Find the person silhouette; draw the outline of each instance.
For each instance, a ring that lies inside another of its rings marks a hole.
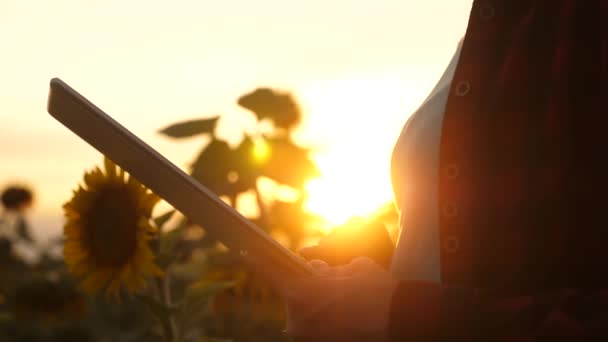
[[[608,236],[605,213],[608,202],[608,164],[603,160],[608,146],[605,130],[608,124],[608,0],[541,0],[474,0],[465,37],[441,80],[422,106],[409,118],[394,149],[391,169],[396,202],[401,214],[401,233],[389,271],[367,258],[357,258],[346,265],[332,267],[319,259],[310,262],[319,274],[292,280],[254,263],[287,299],[287,332],[294,337],[363,340],[449,337],[467,340],[542,339],[608,337]]]

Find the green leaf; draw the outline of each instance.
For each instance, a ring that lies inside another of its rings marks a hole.
[[[170,255],[173,254],[172,251],[175,246],[181,239],[184,231],[188,225],[188,221],[184,218],[176,228],[172,230],[165,232],[160,238],[161,249],[161,253]]]
[[[10,313],[6,312],[0,312],[0,323],[7,322],[11,322],[13,318]]]
[[[245,138],[241,144],[235,149],[231,148],[225,141],[218,139],[213,139],[201,152],[192,165],[191,175],[202,184],[208,188],[218,196],[225,195],[231,197],[235,197],[240,193],[251,189],[255,186],[257,177],[259,176],[259,169],[253,162],[251,155],[253,147],[253,143],[250,138]]]
[[[168,136],[174,138],[185,138],[190,137],[201,134],[209,133],[213,133],[217,123],[219,116],[216,116],[211,118],[190,120],[174,124],[167,127],[161,130],[160,133]]]
[[[206,299],[211,296],[235,286],[235,282],[223,281],[211,281],[206,283],[195,285],[187,289],[185,295],[185,300],[193,300]]]
[[[287,185],[296,189],[301,189],[307,180],[319,176],[320,172],[309,156],[309,150],[294,144],[289,138],[281,137],[266,140],[270,147],[270,156],[266,163],[261,168],[262,174],[280,183]]]
[[[176,210],[171,210],[153,219],[156,226],[157,228],[158,226],[159,230],[171,219],[171,217],[175,214]]]
[[[158,255],[156,259],[157,264],[158,264],[161,269],[166,270],[169,266],[171,264],[174,262],[178,254],[174,253],[167,253],[163,251],[161,251]]]
[[[205,315],[206,313],[210,297],[234,286],[234,282],[219,281],[217,282],[209,281],[211,282],[192,286],[187,289],[183,298],[181,301],[180,309],[180,322],[182,327],[186,328],[194,322],[195,322],[200,315]]]
[[[143,304],[147,307],[154,316],[157,317],[163,326],[167,327],[171,324],[170,321],[171,316],[175,310],[175,309],[166,306],[154,298],[149,296],[141,295],[134,296]]]

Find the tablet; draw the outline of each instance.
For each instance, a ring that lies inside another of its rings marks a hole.
[[[188,218],[191,222],[204,228],[206,232],[232,250],[238,252],[245,257],[257,258],[257,261],[274,268],[281,272],[288,272],[288,276],[305,276],[315,274],[309,264],[273,239],[264,231],[251,222],[209,190],[101,110],[61,80],[54,77],[50,83],[50,90],[48,100],[48,112],[62,124],[126,171]]]

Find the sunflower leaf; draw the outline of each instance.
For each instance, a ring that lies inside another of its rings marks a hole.
[[[251,152],[253,145],[252,139],[246,137],[237,148],[232,148],[226,141],[215,138],[202,150],[191,166],[191,176],[218,196],[225,195],[232,198],[236,197],[239,193],[246,192],[254,187],[259,173],[257,166],[252,163]]]
[[[11,322],[13,318],[10,313],[6,312],[0,312],[0,323],[7,322]]]
[[[160,129],[160,133],[168,136],[174,138],[185,138],[190,137],[201,134],[209,134],[213,132],[216,126],[219,116],[214,116],[216,117],[202,119],[198,119],[181,122],[171,125],[161,130]]]
[[[153,315],[157,317],[163,326],[168,326],[171,324],[170,321],[171,316],[175,310],[174,308],[168,307],[154,298],[150,296],[140,295],[136,295],[135,299],[136,298],[148,308]]]
[[[186,218],[180,222],[180,223],[176,228],[170,231],[165,232],[161,237],[161,253],[172,254],[172,251],[177,244],[181,239],[184,231],[188,224]]]
[[[203,283],[199,283],[190,287],[187,289],[183,298],[180,302],[181,303],[180,308],[181,323],[183,327],[187,327],[200,316],[206,314],[208,307],[209,301],[212,296],[235,286],[235,282],[221,281],[214,282],[209,281]]]
[[[219,281],[215,282],[207,282],[198,284],[191,287],[186,290],[185,297],[186,301],[207,298],[220,292],[235,286],[235,283],[230,281]]]
[[[177,256],[175,253],[172,253],[160,252],[157,257],[157,263],[160,268],[164,270],[166,270],[175,260]]]
[[[302,115],[298,104],[290,93],[284,92],[269,88],[258,88],[251,92],[243,95],[237,101],[238,105],[253,112],[259,120],[268,118],[274,123],[276,127],[285,128],[289,129],[299,123]]]
[[[296,145],[291,139],[283,137],[267,139],[270,150],[270,156],[266,162],[261,167],[261,173],[265,176],[285,185],[298,189],[303,188],[307,180],[320,176],[320,173],[317,167],[310,157],[308,149]]]
[[[163,229],[162,228],[171,218],[175,213],[177,211],[173,210],[171,210],[167,212],[155,218],[154,217],[154,222],[159,229]]]

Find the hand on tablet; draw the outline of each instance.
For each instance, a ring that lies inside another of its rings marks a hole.
[[[387,268],[391,261],[394,248],[394,246],[384,225],[378,221],[368,225],[354,223],[345,225],[345,227],[337,228],[319,242],[318,245],[300,250],[300,254],[306,259],[311,260],[317,259],[325,261],[327,264],[335,266],[348,264],[357,257],[367,257],[373,260],[380,265]]]
[[[287,307],[287,331],[290,336],[297,337],[322,338],[336,337],[337,338],[362,337],[378,340],[386,335],[392,294],[397,283],[389,272],[368,258],[357,258],[345,266],[332,267],[319,260],[310,262],[319,272],[318,276],[302,279],[290,289],[284,290]]]
[[[287,313],[287,332],[290,336],[316,340],[328,338],[333,342],[334,338],[367,337],[377,340],[387,334],[388,320],[392,295],[397,283],[389,272],[369,258],[359,257],[346,265],[333,267],[320,260],[314,260],[309,263],[317,271],[317,275],[295,279],[286,278],[284,274],[248,257],[246,261],[252,269],[266,278],[285,300]]]

